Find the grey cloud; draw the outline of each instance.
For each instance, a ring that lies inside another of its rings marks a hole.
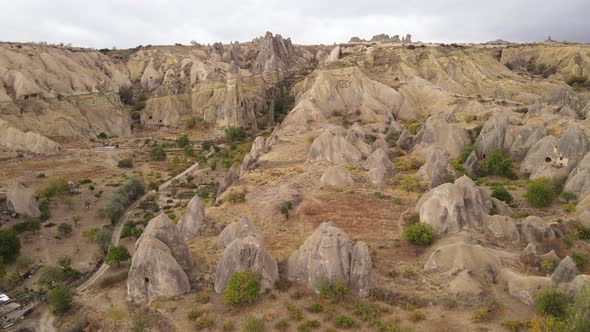
[[[187,43],[192,39],[205,43],[251,40],[269,30],[292,38],[293,42],[301,44],[345,42],[352,36],[368,38],[377,33],[400,34],[411,33],[415,40],[442,42],[478,42],[501,38],[514,41],[539,41],[549,35],[558,40],[590,42],[590,24],[586,17],[590,9],[590,2],[586,0],[564,0],[558,5],[548,6],[539,1],[525,0],[468,1],[464,0],[395,1],[387,0],[342,1],[328,0],[273,1],[251,0],[235,1],[223,0],[207,1],[123,0],[83,1],[1,0],[0,23],[0,41],[46,41],[52,43],[62,42],[91,47],[132,47],[142,44],[171,44],[176,42]]]

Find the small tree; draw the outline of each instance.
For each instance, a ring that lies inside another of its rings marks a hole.
[[[183,148],[191,143],[190,142],[188,135],[185,133],[183,134],[182,134],[177,138],[176,143],[179,148]]]
[[[549,289],[540,292],[537,298],[537,309],[539,313],[546,315],[550,315],[560,319],[565,317],[567,308],[567,301],[565,295],[557,289]]]
[[[551,204],[555,197],[555,192],[553,186],[547,178],[539,178],[532,181],[528,186],[526,196],[528,203],[536,207],[545,207]]]
[[[482,165],[482,169],[486,174],[502,176],[512,179],[516,177],[513,170],[513,162],[510,157],[506,152],[498,150],[493,150],[484,160]]]
[[[126,247],[121,245],[117,246],[116,246],[109,248],[108,252],[105,258],[105,262],[110,265],[111,265],[115,264],[118,268],[119,267],[121,262],[129,260],[131,257]]]
[[[492,194],[491,196],[505,202],[509,204],[513,202],[513,198],[509,191],[503,186],[501,185],[497,185],[492,188]]]
[[[224,293],[224,299],[226,303],[236,304],[241,303],[251,303],[256,299],[260,290],[260,277],[249,269],[245,270],[240,272],[236,272],[232,274],[227,283]]]
[[[419,246],[426,246],[432,243],[434,238],[433,229],[432,225],[425,223],[419,222],[405,227],[403,231],[402,236],[405,240]]]
[[[14,260],[18,255],[20,251],[20,241],[16,233],[13,229],[0,229],[0,259],[4,262],[10,262]]]
[[[58,265],[62,267],[65,270],[69,269],[71,267],[72,259],[70,256],[65,255],[58,259]]]
[[[293,208],[292,202],[288,201],[285,202],[284,201],[280,208],[280,211],[285,217],[288,221],[290,212]]]
[[[71,225],[66,223],[60,223],[57,228],[60,233],[64,235],[69,235],[72,231],[73,230]]]
[[[188,157],[192,157],[194,156],[194,152],[193,147],[191,144],[186,144],[188,145],[185,145],[183,149],[184,149],[184,155]]]
[[[130,158],[126,158],[118,161],[117,166],[120,168],[132,168],[133,166],[133,160]]]
[[[47,294],[47,300],[49,304],[50,310],[53,314],[61,316],[69,309],[73,301],[73,295],[69,287],[60,284],[50,290]]]
[[[159,145],[155,145],[155,146],[151,148],[149,155],[150,155],[150,159],[154,161],[161,161],[166,159],[166,151]]]
[[[99,230],[95,233],[94,240],[96,242],[103,253],[106,253],[111,243],[111,236],[110,232],[106,229],[103,228]]]
[[[224,132],[226,141],[228,143],[232,143],[242,141],[245,139],[245,132],[243,128],[230,126],[230,127],[225,128]]]

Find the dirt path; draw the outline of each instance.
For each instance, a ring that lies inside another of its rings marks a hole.
[[[144,198],[148,195],[146,194],[138,199],[130,206],[126,210],[126,211],[114,229],[111,241],[113,246],[117,246],[119,242],[120,238],[124,225],[131,216],[133,212]],[[83,292],[96,282],[108,269],[110,265],[103,263],[99,269],[88,279],[84,283],[77,287],[76,291],[79,293]],[[181,178],[192,171],[200,165],[195,163],[181,173],[160,185],[158,190],[163,190],[171,184],[173,180]]]

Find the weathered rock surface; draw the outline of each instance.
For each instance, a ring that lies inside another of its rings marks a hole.
[[[218,237],[216,242],[218,249],[224,249],[236,239],[243,238],[253,233],[258,238],[262,239],[262,237],[258,231],[253,223],[246,217],[242,216],[239,220],[231,223],[225,227]]]
[[[538,246],[543,244],[556,238],[555,232],[552,228],[552,223],[547,222],[541,218],[536,216],[529,216],[522,221],[519,225],[521,235],[524,240],[528,243],[533,243]]]
[[[354,180],[347,169],[341,165],[336,165],[328,167],[320,179],[322,185],[341,189],[344,188],[354,186]]]
[[[415,209],[420,215],[420,221],[431,224],[437,234],[443,234],[457,231],[465,227],[476,226],[481,226],[485,215],[491,210],[491,202],[489,194],[484,190],[478,187],[470,178],[464,176],[451,183],[445,183],[431,190],[423,195],[419,200]]]
[[[517,135],[515,127],[510,125],[510,121],[507,115],[500,114],[490,118],[485,124],[480,133],[475,143],[477,154],[478,152],[478,157],[483,158],[488,155],[494,150],[510,150]]]
[[[494,235],[497,237],[505,238],[511,241],[520,241],[520,234],[517,227],[515,222],[512,218],[505,216],[497,215],[492,216],[485,216],[485,222]]]
[[[483,247],[479,245],[473,245],[465,243],[456,243],[445,245],[438,248],[433,252],[423,267],[427,271],[447,272],[450,271],[456,272],[463,271],[468,271],[473,275],[475,279],[480,281],[484,280],[488,280],[499,273],[502,266],[500,258],[507,255],[497,251]]]
[[[24,132],[16,128],[10,126],[4,121],[0,120],[0,145],[13,150],[18,150],[27,151],[40,154],[50,154],[59,152],[65,149],[61,145],[44,136],[34,132]]]
[[[240,176],[253,169],[257,161],[260,156],[264,151],[265,147],[265,141],[262,136],[258,136],[254,141],[250,152],[245,156],[240,168]]]
[[[243,237],[238,237],[234,240],[224,249],[222,257],[216,272],[215,283],[215,291],[221,293],[225,288],[230,277],[236,272],[240,272],[249,269],[256,274],[260,276],[260,292],[273,288],[275,283],[279,278],[277,263],[270,253],[264,247],[261,235],[252,232]]]
[[[590,196],[586,196],[576,207],[575,216],[576,220],[582,224],[586,227],[590,227]]]
[[[590,153],[587,153],[586,155],[573,171],[570,174],[565,184],[564,191],[570,192],[576,194],[578,200],[582,200],[588,195],[590,194]]]
[[[38,203],[36,199],[36,192],[32,189],[26,187],[25,185],[18,181],[16,181],[8,188],[6,198],[7,208],[11,211],[21,215],[36,217],[40,215],[39,207]]]
[[[438,146],[447,152],[451,159],[455,159],[459,156],[466,146],[470,144],[469,136],[466,130],[456,123],[456,119],[452,113],[439,113],[428,118],[421,129],[416,136],[414,142],[416,145],[414,149],[426,148],[432,145]]]
[[[169,247],[159,240],[153,237],[148,237],[141,241],[132,259],[131,267],[129,271],[127,283],[127,301],[136,302],[142,302],[156,299],[160,297],[169,297],[184,294],[190,292],[190,286],[188,278],[182,267],[178,264]]]
[[[558,284],[572,281],[578,274],[578,270],[576,264],[570,256],[566,256],[559,264],[552,274],[551,277],[552,281]]]
[[[223,194],[239,179],[239,175],[232,165],[228,170],[228,172],[221,182],[218,188],[216,195],[216,203],[220,201]]]
[[[139,247],[144,239],[152,237],[157,239],[170,248],[170,251],[174,258],[186,273],[190,273],[192,266],[192,258],[190,252],[183,235],[175,224],[170,220],[166,214],[163,213],[150,220],[144,230],[140,238],[137,240],[136,247]]]
[[[195,195],[189,202],[187,205],[185,214],[182,218],[177,225],[180,232],[184,237],[186,239],[199,235],[201,230],[204,226],[205,210],[203,203],[199,195]]]
[[[467,173],[474,176],[478,176],[480,172],[480,164],[476,154],[474,150],[468,157],[463,165],[464,168]]]
[[[541,291],[551,288],[555,285],[551,279],[552,278],[536,276],[525,276],[519,275],[511,271],[504,270],[502,274],[502,279],[506,280],[508,288],[509,294],[517,298],[523,303],[531,305],[535,303],[538,295]]]
[[[382,149],[378,149],[370,155],[363,163],[362,165],[364,169],[368,170],[368,175],[370,180],[373,185],[380,186],[384,185],[388,178],[394,175],[396,171],[394,166],[389,159],[386,152]]]
[[[330,222],[324,222],[316,230],[295,252],[291,254],[287,262],[287,279],[304,284],[311,289],[315,290],[318,281],[325,277],[332,285],[338,280],[347,285],[352,293],[361,296],[367,295],[370,283],[371,259],[366,244],[359,242],[354,246],[347,234]]]
[[[451,165],[450,165],[448,157],[441,149],[434,148],[429,151],[429,156],[426,160],[425,164],[421,166],[416,175],[427,181],[431,189],[449,181],[449,179],[452,181],[457,173]]]
[[[315,139],[312,144],[309,151],[308,158],[310,162],[323,161],[327,161],[334,164],[347,164],[354,165],[359,163],[362,159],[362,153],[351,143],[345,138],[345,131],[341,128],[332,128],[326,130]]]

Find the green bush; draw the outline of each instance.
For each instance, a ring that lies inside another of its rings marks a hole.
[[[193,146],[189,144],[186,145],[185,145],[183,149],[184,151],[184,155],[187,157],[193,157],[194,155],[194,154]]]
[[[346,329],[356,327],[358,326],[357,322],[352,318],[349,316],[345,315],[341,315],[337,317],[336,316],[335,325],[335,326],[339,328]]]
[[[225,128],[224,133],[226,142],[229,143],[239,142],[244,140],[246,135],[244,129],[239,127],[234,127],[230,126],[230,127]]]
[[[322,297],[331,298],[343,298],[349,291],[345,284],[341,280],[337,280],[333,285],[326,277],[322,277],[316,281],[315,287],[318,292]]]
[[[190,140],[187,134],[185,133],[183,134],[182,134],[176,139],[176,143],[177,147],[182,148],[183,148],[188,145],[190,145]]]
[[[195,327],[197,331],[198,330],[209,329],[215,325],[215,324],[214,320],[208,317],[202,317],[198,319],[197,319],[195,323]]]
[[[582,75],[571,75],[566,81],[567,84],[574,87],[581,87],[586,85],[590,83],[589,79],[588,81],[588,76]]]
[[[119,266],[121,262],[129,260],[131,257],[126,247],[121,245],[117,246],[116,246],[109,248],[108,252],[105,258],[105,262],[110,265],[114,265]]]
[[[60,223],[57,228],[60,234],[67,235],[71,233],[73,229],[71,225],[66,223]]]
[[[12,229],[16,231],[17,233],[21,233],[27,231],[33,231],[40,230],[41,226],[40,225],[40,221],[36,219],[32,218],[29,218],[21,222],[18,222],[12,226]]]
[[[46,198],[50,198],[56,195],[60,195],[62,194],[69,193],[70,187],[67,179],[59,177],[55,178],[51,178],[48,180],[48,184],[46,188],[42,190],[39,194],[40,197]]]
[[[126,158],[118,161],[117,166],[120,168],[132,168],[133,166],[133,160],[130,158]]]
[[[323,309],[322,305],[318,303],[313,303],[306,309],[310,312],[314,313],[318,313],[322,311]]]
[[[150,149],[149,155],[151,160],[156,161],[161,161],[166,159],[166,152],[160,145],[156,145]]]
[[[492,188],[492,194],[491,196],[505,202],[509,204],[513,202],[513,198],[509,191],[503,186],[501,185],[497,185]]]
[[[50,290],[47,294],[47,299],[51,312],[56,315],[63,315],[70,307],[73,301],[73,295],[69,287],[60,284]]]
[[[562,199],[568,203],[577,199],[577,195],[576,194],[571,192],[563,191],[560,195],[561,199]]]
[[[567,306],[567,301],[565,295],[557,289],[549,289],[540,292],[537,298],[537,311],[542,314],[546,315],[550,315],[559,318],[564,318],[566,314]]]
[[[13,229],[0,229],[0,261],[5,262],[10,262],[14,260],[18,255],[20,251],[21,246],[20,241],[16,233]]]
[[[576,252],[573,252],[571,255],[572,260],[575,262],[578,267],[579,268],[583,267],[588,261],[588,257],[586,255],[580,254]]]
[[[194,129],[197,123],[197,118],[195,116],[191,116],[186,120],[185,125],[186,129]]]
[[[424,246],[429,245],[433,242],[434,238],[433,228],[432,225],[425,223],[419,222],[414,224],[406,226],[403,231],[402,235],[403,239],[412,243],[416,245]]]
[[[484,160],[481,168],[484,173],[490,175],[494,175],[506,177],[512,179],[517,178],[513,170],[513,162],[509,155],[505,152],[500,150],[493,150]]]
[[[265,325],[263,321],[261,319],[254,317],[251,316],[247,318],[246,319],[242,327],[242,332],[262,332],[266,331]]]
[[[574,300],[572,304],[568,309],[567,317],[566,321],[567,321],[569,327],[569,331],[573,332],[577,332],[590,331],[590,286],[586,286],[585,288],[580,291],[575,295]]]
[[[260,277],[249,269],[248,269],[241,272],[237,272],[232,274],[227,283],[227,285],[224,291],[224,299],[226,303],[238,304],[239,303],[251,303],[256,299],[260,290]]]
[[[539,178],[534,180],[529,183],[526,195],[527,201],[532,205],[539,208],[549,206],[555,198],[555,193],[554,188],[550,181],[546,178]]]
[[[476,147],[473,145],[468,145],[462,152],[459,157],[457,161],[461,164],[465,163],[467,159],[472,152],[476,151]]]
[[[145,193],[145,186],[137,177],[131,177],[124,184],[113,193],[105,208],[105,215],[114,223],[122,216],[126,208],[135,200]]]

